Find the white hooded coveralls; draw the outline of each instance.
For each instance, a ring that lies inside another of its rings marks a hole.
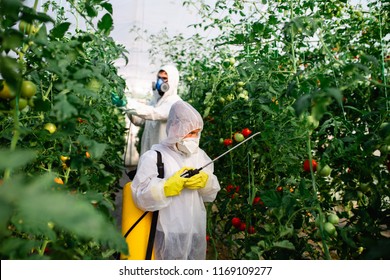
[[[208,174],[208,180],[204,188],[194,190],[184,188],[178,196],[166,197],[164,193],[164,185],[167,179],[184,166],[195,168],[199,168],[212,161],[203,150],[199,148],[196,153],[187,155],[179,151],[176,147],[176,143],[193,130],[203,128],[203,121],[199,113],[190,105],[183,101],[178,101],[172,106],[167,123],[167,138],[159,144],[153,145],[151,150],[144,153],[140,158],[138,165],[137,172],[132,184],[132,192],[134,200],[138,207],[146,211],[154,211],[159,210],[159,216],[157,226],[156,237],[154,246],[156,259],[185,259],[195,259],[204,260],[206,256],[206,210],[204,202],[213,202],[220,188],[217,178],[213,173],[214,167],[212,163],[202,170]],[[155,150],[161,151],[164,167],[165,179],[158,178],[157,164],[157,156]]]
[[[145,123],[145,125],[141,141],[141,146],[140,155],[151,148],[152,145],[158,143],[166,137],[166,124],[169,112],[173,103],[181,99],[178,95],[177,91],[179,82],[179,73],[177,69],[174,65],[166,65],[161,68],[159,72],[163,69],[168,75],[168,80],[169,90],[162,96],[160,96],[156,89],[153,92],[153,98],[148,105],[132,100],[128,100],[126,107],[128,115],[133,124],[139,126]]]

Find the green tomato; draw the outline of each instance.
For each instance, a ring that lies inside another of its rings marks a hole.
[[[330,165],[325,165],[324,167],[320,167],[319,173],[318,174],[322,177],[326,177],[330,175],[331,174],[331,170],[333,170],[328,166]]]
[[[247,100],[249,99],[249,96],[243,92],[237,95],[239,96],[236,96],[240,99]]]
[[[381,154],[386,154],[390,152],[390,145],[382,145],[380,148]]]
[[[5,99],[10,99],[15,97],[14,93],[11,91],[9,87],[5,81],[1,80],[0,83],[0,98]]]
[[[231,101],[235,99],[234,95],[232,94],[230,94],[226,96],[226,100],[230,102]]]
[[[57,129],[56,125],[52,123],[47,123],[44,125],[44,129],[45,129],[51,134],[55,133]]]
[[[238,132],[237,131],[234,135],[234,138],[236,142],[242,142],[245,138],[243,134]]]
[[[334,215],[333,213],[329,215],[327,219],[329,223],[333,224],[334,225],[338,224],[339,222],[339,218],[335,213]]]
[[[36,34],[39,30],[40,28],[34,24],[27,23],[27,22],[22,20],[19,24],[19,31],[25,34]]]
[[[324,225],[324,229],[330,236],[334,236],[336,234],[336,230],[335,226],[331,223],[330,222],[326,222]]]
[[[230,60],[231,59],[227,58],[223,61],[223,66],[225,67],[229,67],[230,65]]]
[[[34,101],[36,99],[32,98],[29,98],[28,100],[28,104],[30,107],[34,107],[35,106]]]
[[[237,92],[243,92],[244,90],[244,88],[242,87],[238,87],[237,90]]]
[[[29,98],[34,97],[37,91],[37,88],[35,84],[33,82],[25,80],[25,81],[22,82],[21,89],[21,93],[22,97]]]
[[[23,110],[26,106],[27,108],[28,103],[27,99],[21,98],[19,98],[18,104],[18,108],[19,110]],[[16,98],[10,101],[10,105],[14,110],[16,107]]]

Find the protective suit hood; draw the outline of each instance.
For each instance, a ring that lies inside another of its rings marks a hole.
[[[166,128],[167,138],[162,141],[162,145],[171,146],[175,144],[181,140],[190,132],[197,129],[203,130],[203,120],[201,116],[197,110],[188,103],[181,100],[174,103],[171,108],[169,113],[168,120]]]
[[[158,72],[162,71],[163,70],[167,73],[168,77],[169,91],[165,92],[163,96],[160,96],[156,89],[153,92],[155,99],[157,99],[157,103],[163,102],[166,99],[170,96],[179,94],[178,93],[179,75],[179,73],[177,69],[174,65],[164,65],[166,66],[162,66]],[[158,77],[158,73],[157,72],[156,78]]]

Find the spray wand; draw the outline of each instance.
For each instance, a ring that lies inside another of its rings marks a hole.
[[[181,175],[181,177],[188,178],[189,178],[197,174],[204,168],[211,164],[215,161],[227,154],[229,153],[238,147],[254,137],[259,134],[261,133],[259,132],[257,132],[235,146],[222,154],[218,156],[208,163],[201,167],[197,169],[192,169],[188,170]]]

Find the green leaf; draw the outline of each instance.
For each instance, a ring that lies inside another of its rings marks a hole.
[[[93,76],[93,71],[89,69],[80,69],[76,71],[73,75],[74,79],[78,80],[87,78]]]
[[[9,31],[11,32],[7,32],[4,37],[2,37],[3,40],[2,45],[3,43],[3,48],[7,50],[8,49],[13,49],[17,48],[21,46],[23,41],[23,37],[21,33],[17,32],[12,29]]]
[[[0,198],[0,237],[4,236],[6,234],[8,222],[12,214],[12,210],[11,205],[9,202],[4,200],[4,198]]]
[[[342,104],[342,100],[343,96],[341,92],[338,88],[327,88],[324,90],[327,94],[328,95],[336,99],[336,100],[340,105]]]
[[[108,145],[100,143],[94,140],[88,138],[82,135],[81,134],[78,138],[78,141],[85,146],[88,147],[88,150],[93,157],[96,158],[101,158],[103,155]]]
[[[56,102],[53,108],[53,110],[59,121],[63,121],[73,116],[77,115],[78,112],[76,108],[70,103],[69,103],[66,95],[63,94],[56,97]]]
[[[1,1],[0,2],[0,7],[1,15],[5,15],[8,17],[10,17],[15,20],[18,18],[18,13],[19,15],[20,8],[22,5],[23,4],[21,0],[3,0]]]
[[[294,228],[291,226],[282,226],[282,224],[279,228],[280,233],[280,237],[285,237],[285,236],[289,237],[293,235],[294,231]]]
[[[270,24],[274,25],[278,23],[278,20],[276,16],[272,15],[269,17],[269,24]]]
[[[35,151],[27,150],[17,150],[13,151],[9,150],[0,150],[0,158],[2,159],[0,162],[0,170],[3,170],[7,168],[17,168],[25,165],[29,162],[36,158],[37,154]],[[8,160],[3,160],[3,159],[7,159]]]
[[[20,65],[15,58],[8,57],[4,57],[0,54],[0,73],[3,78],[8,82],[6,83],[10,85],[12,84],[16,84],[18,80],[21,76],[20,73]]]
[[[260,105],[260,108],[266,112],[272,115],[274,115],[277,113],[273,111],[272,111],[269,106],[265,105]]]
[[[47,34],[47,30],[45,25],[42,25],[39,30],[35,37],[34,41],[39,44],[43,45],[47,45],[49,43]]]
[[[263,24],[259,22],[255,22],[252,26],[252,29],[254,33],[262,33],[264,29],[264,25]]]
[[[39,247],[41,242],[36,240],[29,240],[18,238],[16,238],[12,237],[5,240],[2,243],[0,247],[0,252],[2,255],[6,255],[10,259],[26,259],[26,256],[31,255],[32,250]]]
[[[98,23],[98,26],[99,30],[104,31],[106,33],[112,29],[113,25],[113,20],[110,14],[106,13],[101,19]]]
[[[293,107],[295,110],[296,115],[299,116],[305,111],[309,108],[311,100],[311,96],[308,94],[305,95],[300,97],[299,97],[297,101],[294,103]]]
[[[291,250],[295,250],[295,246],[291,242],[287,240],[282,240],[284,241],[278,241],[273,243],[274,248],[275,247]]]
[[[127,252],[127,245],[125,240],[115,226],[109,222],[107,217],[104,216],[93,207],[90,202],[85,200],[82,196],[69,195],[69,193],[60,191],[54,191],[49,187],[55,184],[53,180],[54,177],[51,173],[46,175],[39,177],[30,183],[26,183],[23,188],[23,193],[18,196],[16,203],[19,210],[17,215],[24,221],[28,221],[30,227],[41,224],[51,222],[57,227],[71,233],[83,238],[89,238],[93,240],[109,246],[113,249],[124,252]],[[34,229],[39,231],[39,227]]]
[[[108,12],[111,14],[113,14],[113,11],[112,4],[111,4],[107,2],[104,2],[100,4],[101,6],[102,7]]]
[[[94,16],[95,18],[98,14],[98,13],[94,7],[87,3],[86,2],[85,9],[86,11],[88,16],[93,18]]]
[[[68,30],[71,24],[70,22],[64,22],[56,26],[52,29],[50,33],[53,37],[58,38],[63,38],[65,34]]]

